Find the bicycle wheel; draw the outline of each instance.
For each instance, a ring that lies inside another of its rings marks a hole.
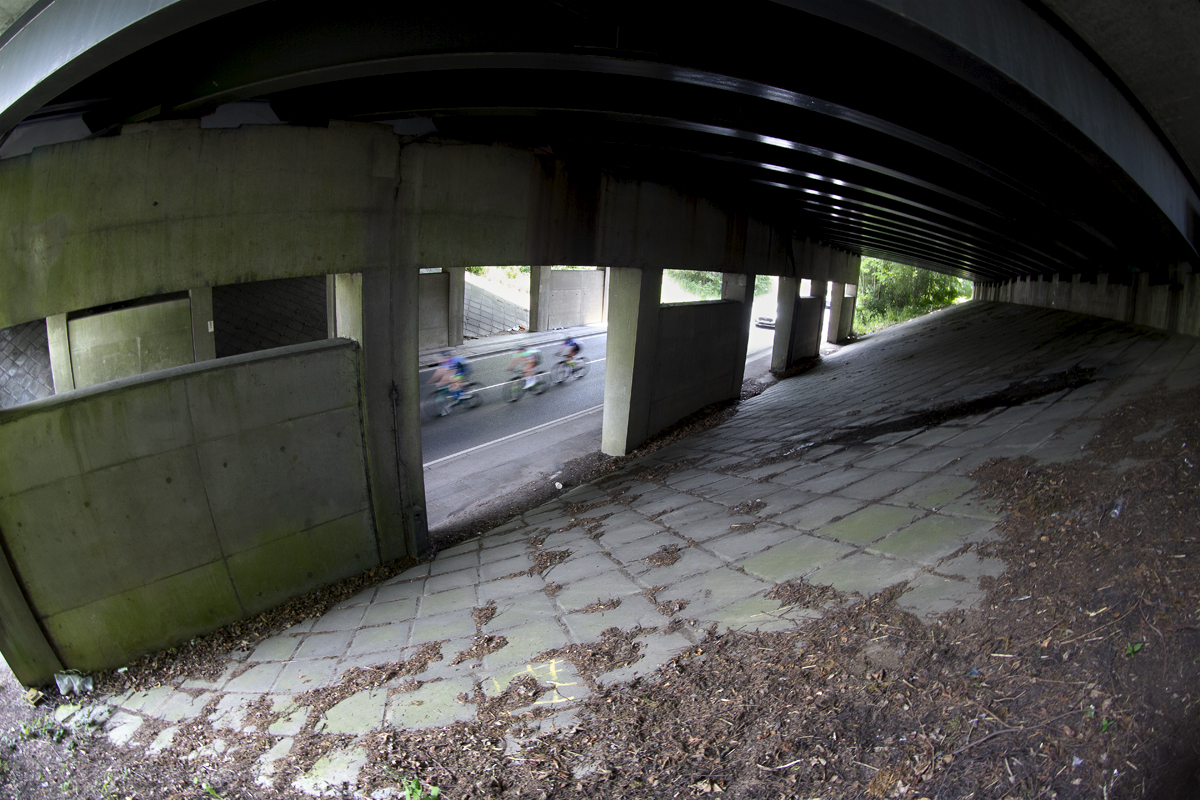
[[[460,402],[463,407],[469,409],[474,408],[479,405],[480,399],[478,392],[478,386],[472,382],[466,385],[462,393]]]
[[[552,367],[550,375],[552,383],[557,384],[562,383],[568,377],[569,371],[569,367],[565,361],[558,361]]]
[[[590,366],[589,360],[585,357],[577,356],[575,360],[575,366],[574,375],[576,379],[581,379],[588,373]]]
[[[515,402],[519,400],[524,391],[524,386],[525,378],[518,376],[510,382],[506,390],[506,399],[510,402]]]
[[[544,371],[535,375],[535,383],[527,390],[539,396],[546,388],[548,375]]]
[[[421,403],[421,416],[423,420],[430,420],[438,416],[440,407],[438,401],[438,394],[436,388],[432,392],[423,395]]]

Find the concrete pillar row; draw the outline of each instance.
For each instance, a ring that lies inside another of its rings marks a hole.
[[[772,370],[777,373],[783,372],[801,362],[819,356],[824,305],[825,281],[810,281],[810,295],[801,297],[799,293],[801,280],[797,278],[781,278],[779,284],[776,325],[772,356]]]

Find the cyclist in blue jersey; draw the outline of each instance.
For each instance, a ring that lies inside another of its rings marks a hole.
[[[556,357],[564,358],[573,375],[577,369],[576,358],[581,352],[581,345],[572,337],[567,337],[561,344],[556,352]]]
[[[451,405],[456,404],[461,401],[464,385],[471,368],[465,359],[448,349],[444,351],[442,360],[430,379],[430,383],[440,388],[444,387],[450,392],[453,399]],[[448,409],[442,409],[442,415],[448,413]]]

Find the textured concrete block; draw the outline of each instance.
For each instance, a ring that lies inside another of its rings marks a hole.
[[[452,679],[428,683],[413,692],[393,695],[389,702],[386,718],[387,724],[397,729],[418,730],[452,724],[458,721],[467,721],[475,718],[476,710],[475,704],[459,702],[458,696],[464,693],[472,699],[474,690],[474,678],[461,677]]]
[[[959,549],[966,543],[970,535],[981,529],[991,528],[993,523],[975,519],[934,515],[919,520],[906,528],[895,533],[872,547],[871,551],[927,565],[932,565]]]
[[[919,513],[910,509],[884,505],[872,505],[851,514],[838,521],[822,527],[816,531],[823,538],[833,539],[850,544],[866,545],[911,522]]]
[[[373,689],[356,693],[329,709],[317,722],[314,727],[315,733],[362,735],[377,729],[383,725],[387,695],[385,689]]]
[[[853,547],[806,535],[797,535],[787,541],[744,560],[738,564],[748,573],[764,580],[781,582],[808,575],[821,565],[853,552]]]

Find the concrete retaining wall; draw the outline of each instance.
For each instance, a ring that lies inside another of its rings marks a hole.
[[[105,668],[265,609],[296,594],[369,568],[379,560],[366,482],[357,345],[342,339],[201,363],[127,379],[0,411],[0,449],[23,457],[0,461],[0,528],[11,567],[40,626],[65,666],[86,670]],[[50,675],[31,675],[20,653],[37,648],[14,646],[11,630],[0,630],[5,657],[23,683],[45,682]],[[0,592],[13,593],[17,587],[0,585]]]
[[[546,329],[598,324],[603,322],[605,275],[604,270],[552,270],[550,274],[550,286]]]
[[[658,432],[703,407],[735,396],[734,383],[740,389],[739,359],[744,362],[745,352],[738,353],[739,332],[743,326],[744,304],[729,300],[698,303],[663,305],[659,310],[659,326],[649,413],[648,436]]]
[[[186,297],[141,305],[78,318],[68,318],[67,325],[71,368],[75,389],[83,388],[94,384],[194,362],[190,300]]]
[[[1100,274],[1095,283],[1084,283],[1078,274],[1070,281],[1062,281],[1056,276],[1049,280],[1024,279],[997,284],[975,283],[973,299],[1007,302],[1065,310],[1147,326],[1200,337],[1200,282],[1191,272],[1179,272],[1170,284],[1151,285],[1149,273],[1141,273],[1128,285],[1110,283],[1108,274]]]

